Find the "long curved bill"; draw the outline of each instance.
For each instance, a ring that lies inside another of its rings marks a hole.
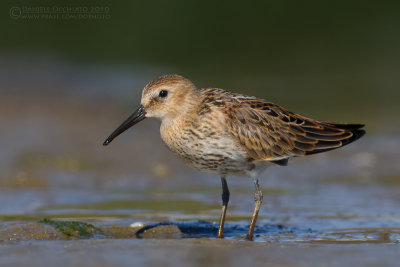
[[[111,143],[114,138],[115,138],[128,129],[137,123],[141,121],[147,117],[145,117],[146,113],[144,108],[141,104],[138,109],[129,117],[113,132],[111,134],[104,142],[103,145],[105,146]]]

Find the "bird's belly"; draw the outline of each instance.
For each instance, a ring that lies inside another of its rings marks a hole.
[[[254,168],[254,163],[249,162],[245,152],[240,149],[236,144],[227,138],[220,137],[217,139],[195,139],[189,140],[179,138],[169,139],[164,141],[172,152],[174,152],[179,158],[183,160],[185,164],[197,170],[210,173],[221,174],[228,174],[245,175]]]
[[[245,175],[254,168],[253,164],[249,163],[244,160],[236,160],[225,156],[225,155],[213,153],[204,153],[192,155],[176,153],[187,165],[197,170],[210,173],[221,174],[227,175],[228,174]]]

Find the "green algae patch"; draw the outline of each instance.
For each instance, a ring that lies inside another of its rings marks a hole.
[[[94,236],[96,234],[103,234],[103,233],[102,229],[98,228],[91,224],[83,222],[77,221],[55,221],[51,219],[47,218],[46,218],[39,222],[42,223],[52,226],[59,231],[66,235],[70,237],[83,238],[90,238]]]

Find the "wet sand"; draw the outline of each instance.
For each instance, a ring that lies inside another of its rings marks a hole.
[[[194,171],[185,166],[167,150],[160,140],[157,121],[144,121],[107,148],[101,146],[102,141],[132,111],[126,106],[117,109],[119,102],[92,102],[85,98],[50,94],[42,95],[14,93],[10,91],[0,99],[0,122],[2,126],[2,148],[0,152],[0,266],[28,265],[33,266],[53,265],[66,266],[184,266],[223,265],[242,266],[250,262],[256,266],[396,266],[399,260],[400,224],[400,165],[400,140],[397,135],[372,129],[362,140],[343,149],[312,157],[294,160],[288,167],[273,167],[267,170],[260,179],[265,196],[258,223],[255,242],[243,241],[253,207],[252,182],[244,177],[228,177],[232,198],[228,209],[225,241],[215,239],[220,209],[220,182],[218,177]],[[52,225],[39,222],[46,218],[59,222],[76,221],[92,224],[101,231],[88,236],[77,234],[67,235]],[[129,226],[136,222],[147,226],[146,230]]]
[[[20,243],[12,246],[0,244],[0,254],[2,266],[14,266],[18,265],[37,266],[51,265],[72,266],[128,266],[220,266],[222,264],[228,266],[243,266],[249,264],[253,266],[398,266],[398,245],[390,244],[379,245],[363,244],[340,246],[336,245],[292,244],[265,244],[245,242],[230,240],[216,240],[204,238],[205,239],[177,240],[87,240],[34,242]]]

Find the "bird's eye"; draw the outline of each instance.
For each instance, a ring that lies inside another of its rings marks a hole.
[[[159,93],[159,97],[164,98],[168,95],[168,91],[166,90],[161,90]]]

